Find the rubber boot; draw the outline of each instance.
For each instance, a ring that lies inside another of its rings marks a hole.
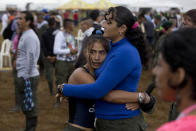
[[[26,116],[26,127],[24,131],[35,131],[36,130],[37,122],[37,117],[27,118]]]

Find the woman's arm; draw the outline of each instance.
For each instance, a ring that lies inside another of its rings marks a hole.
[[[123,103],[138,102],[138,93],[124,91],[122,90],[113,90],[111,91],[105,96],[103,98],[104,101],[115,103],[119,103],[119,104]],[[68,81],[69,84],[86,84],[95,82],[94,78],[83,70],[82,68],[79,68],[75,70],[71,75]]]
[[[104,68],[103,72],[102,72],[98,78],[95,83],[91,84],[75,85],[69,84],[65,84],[63,90],[64,97],[65,96],[69,96],[82,98],[95,99],[100,99],[104,96],[119,84],[124,79],[126,78],[129,73],[134,71],[136,67],[136,63],[138,63],[139,56],[137,57],[134,55],[138,53],[135,53],[136,49],[134,47],[135,51],[130,50],[126,51],[120,51],[105,61],[107,64]],[[135,87],[131,90],[135,91],[137,88]],[[129,58],[129,60],[126,59]],[[131,52],[133,53],[128,53]],[[120,68],[119,66],[120,64]]]
[[[138,94],[140,93],[129,92],[121,90],[114,90],[110,91],[107,95],[102,98],[102,100],[109,102],[121,104],[129,103],[134,102],[138,102]],[[79,68],[75,70],[70,77],[68,81],[69,84],[86,84],[95,82],[94,78],[86,72],[81,68]]]
[[[85,71],[84,70],[83,68],[77,68],[77,70],[76,68],[70,76],[68,82],[69,84],[73,84],[77,85],[82,84],[89,84],[94,82],[95,81],[94,78]],[[62,95],[62,92],[63,84],[59,86],[58,87],[58,92],[56,96],[56,97],[60,97],[60,101],[64,101],[62,100],[67,98],[66,97]]]
[[[136,92],[129,92],[121,90],[114,90],[110,91],[107,95],[102,98],[102,100],[109,102],[121,104],[134,102],[138,102],[138,94],[140,93]]]
[[[150,96],[146,93],[141,93],[140,95],[142,95],[143,101],[141,104],[139,101],[139,91],[138,93],[124,91],[122,90],[112,90],[112,91],[107,94],[107,95],[102,98],[102,100],[113,103],[122,104],[126,104],[126,108],[129,110],[134,110],[140,107],[142,111],[146,112],[147,113],[152,113],[153,111],[156,100],[155,99],[153,96]]]
[[[113,103],[122,104],[130,103],[134,102],[138,102],[138,94],[140,93],[136,92],[129,92],[121,90],[113,90],[111,91],[107,94],[107,95],[102,98],[102,100]],[[94,78],[86,72],[81,68],[79,68],[75,70],[71,75],[68,81],[69,84],[86,84],[95,82]],[[142,94],[143,96],[144,98],[144,94]]]
[[[139,92],[133,92],[129,92],[121,90],[114,90],[110,91],[107,95],[102,98],[102,100],[113,103],[124,104],[128,103],[132,103],[139,102]],[[150,99],[150,96],[146,93],[142,93],[140,92],[142,94],[140,94],[143,99],[144,99],[144,103],[149,103]]]

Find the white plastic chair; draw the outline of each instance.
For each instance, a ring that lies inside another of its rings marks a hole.
[[[12,66],[11,61],[10,48],[11,50],[12,42],[10,40],[6,39],[7,40],[4,40],[1,47],[0,58],[0,68],[3,68],[4,56],[7,57],[8,57],[8,66],[11,67]]]

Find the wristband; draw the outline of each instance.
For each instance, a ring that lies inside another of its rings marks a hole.
[[[141,92],[139,92],[138,97],[138,102],[141,103],[139,104],[144,103],[144,97]]]
[[[63,94],[63,88],[64,84],[60,85],[58,85],[57,90],[58,93]]]

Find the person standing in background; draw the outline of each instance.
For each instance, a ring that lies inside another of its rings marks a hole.
[[[89,17],[93,20],[94,24],[93,22],[93,27],[96,29],[100,29],[101,28],[101,24],[104,19],[104,17],[105,13],[103,12],[98,11],[100,10],[94,10],[90,12]]]
[[[15,106],[8,111],[11,112],[19,112],[20,110],[20,106],[21,108],[22,102],[20,100],[19,86],[18,88],[17,83],[17,78],[16,63],[17,51],[19,40],[21,36],[21,32],[17,26],[16,32],[17,32],[15,35],[15,36],[13,40],[13,45],[11,51],[12,60],[13,70],[14,83],[15,91]]]
[[[44,70],[46,79],[47,79],[50,92],[50,95],[53,95],[54,94],[53,89],[53,85],[54,77],[53,79],[55,64],[56,56],[53,52],[54,45],[54,41],[55,37],[59,30],[57,29],[56,24],[55,18],[51,17],[50,17],[48,21],[49,27],[49,28],[45,30],[47,31],[44,31],[41,37],[42,37],[41,40],[42,45],[43,49],[44,59],[43,58],[44,66]]]
[[[94,30],[95,28],[93,26],[93,20],[91,18],[85,17],[86,18],[82,18],[80,22],[80,28],[83,34],[83,38],[77,43],[78,45],[78,57],[82,48],[82,40],[85,38],[90,36]]]
[[[149,46],[151,46],[152,40],[153,42],[154,30],[154,26],[151,20],[149,15],[145,15],[145,14],[143,11],[138,17],[139,20],[140,18],[141,22],[139,22],[144,24],[146,38],[147,38]]]
[[[74,21],[74,25],[77,26],[78,24],[79,15],[78,17],[78,11],[74,11],[73,18]]]
[[[22,110],[26,117],[26,126],[25,131],[35,131],[37,125],[38,109],[38,103],[37,88],[39,80],[39,72],[37,68],[37,64],[40,53],[40,43],[39,39],[34,30],[33,31],[34,27],[33,21],[34,23],[33,17],[31,13],[27,11],[23,11],[22,13],[21,11],[18,17],[18,27],[22,33],[20,40],[19,39],[18,49],[16,61],[17,79],[17,83],[19,88],[20,96],[20,101],[22,104]],[[30,85],[30,90],[32,90],[32,97],[31,102],[33,102],[30,109],[29,107],[27,110],[25,103],[24,104],[26,94],[25,90],[27,89],[27,82],[28,84],[28,88]]]
[[[54,53],[56,56],[55,70],[56,76],[56,85],[62,84],[63,83],[67,83],[68,79],[71,74],[73,70],[73,65],[76,59],[77,49],[75,45],[75,40],[73,35],[72,34],[72,33],[74,29],[74,21],[70,19],[64,19],[64,30],[62,31],[60,31],[56,34],[54,44]],[[60,103],[60,99],[58,97],[57,100],[56,107],[59,107]]]
[[[69,17],[69,12],[65,10],[64,11],[64,15],[63,13],[64,19],[68,19]]]
[[[48,21],[44,20],[44,15],[41,13],[40,12],[37,16],[37,32],[39,40],[42,41],[41,39],[43,38],[41,37],[43,32],[48,28]],[[38,61],[40,68],[39,66],[40,70],[40,73],[43,74],[44,70],[44,61],[43,46],[41,42],[40,45],[40,50],[41,48],[40,53],[39,61]]]
[[[1,19],[2,25],[0,34],[3,35],[3,32],[7,26],[9,21],[8,20],[10,15],[8,9],[6,9],[6,11],[3,15]]]

